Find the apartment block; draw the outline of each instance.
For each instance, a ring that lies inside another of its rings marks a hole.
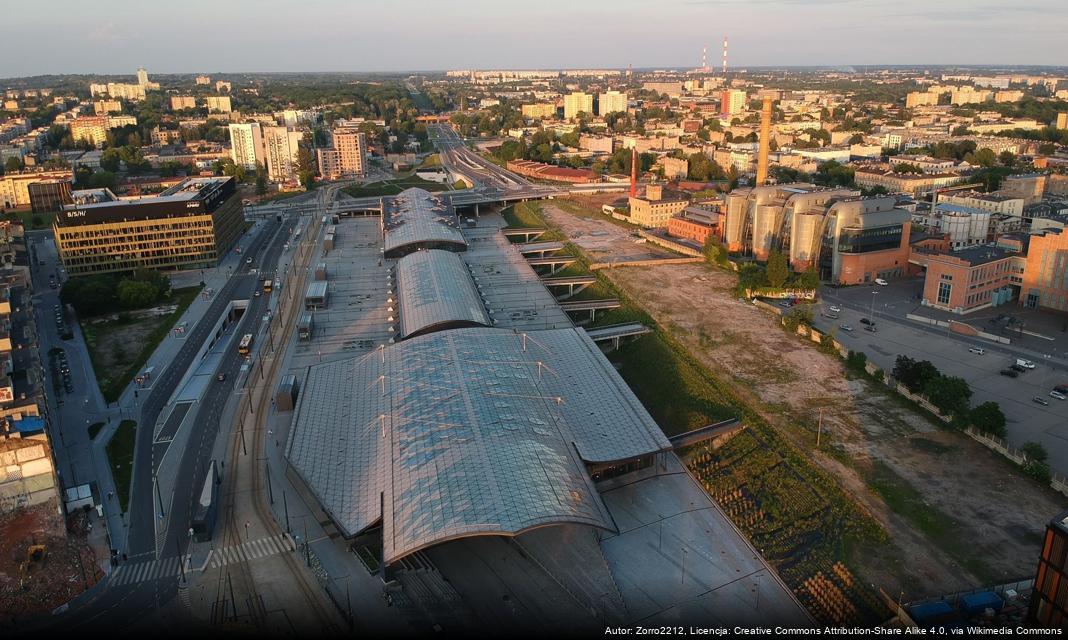
[[[8,172],[0,177],[0,204],[4,208],[28,207],[32,205],[29,188],[33,184],[58,180],[71,180],[73,176],[71,169],[61,169],[49,171],[27,170],[20,172]]]
[[[564,118],[569,120],[576,118],[579,113],[583,113],[594,116],[593,95],[580,92],[572,92],[564,97]]]
[[[720,114],[723,116],[732,116],[742,112],[746,109],[746,92],[738,90],[728,89],[721,92],[721,101]]]
[[[627,108],[627,94],[617,91],[610,91],[599,94],[598,99],[597,115],[603,116],[609,113],[618,112],[626,112]]]
[[[262,128],[259,122],[249,123],[230,123],[229,129],[231,148],[231,157],[234,163],[248,170],[255,170],[258,164],[265,164],[266,158]]]
[[[210,113],[229,113],[232,111],[231,104],[231,100],[229,96],[206,96],[206,105]]]
[[[521,106],[521,114],[524,118],[531,119],[542,119],[555,117],[557,110],[556,104],[546,103],[536,103],[534,104],[525,104]]]
[[[107,115],[111,113],[122,113],[122,104],[117,100],[101,100],[93,102],[94,112],[95,115]]]
[[[196,100],[194,96],[170,96],[170,108],[176,111],[186,109],[194,109],[196,106]]]
[[[295,181],[297,177],[297,159],[299,146],[303,139],[303,132],[293,127],[279,126],[269,126],[263,128],[263,133],[268,179],[275,182]]]
[[[332,130],[332,147],[317,149],[317,158],[319,165],[319,173],[324,179],[333,180],[348,176],[362,176],[365,171],[364,161],[367,147],[365,134],[354,128],[343,127]]]
[[[109,128],[109,120],[107,116],[87,116],[77,118],[71,122],[69,127],[71,135],[74,141],[86,141],[97,147],[101,147],[106,140],[106,135]]]

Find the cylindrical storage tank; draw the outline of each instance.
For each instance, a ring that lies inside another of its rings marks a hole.
[[[776,218],[781,209],[774,205],[762,205],[755,208],[753,223],[753,254],[756,259],[762,261],[766,260],[770,252],[771,245],[776,229]]]
[[[724,238],[728,251],[737,252],[742,251],[742,232],[747,211],[747,200],[745,195],[731,194],[727,196],[726,213],[724,217]]]
[[[796,213],[792,218],[790,253],[790,262],[795,270],[802,271],[810,266],[815,258],[813,251],[816,244],[816,240],[823,214],[812,212],[805,213]]]

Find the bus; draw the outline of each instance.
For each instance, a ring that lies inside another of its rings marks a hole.
[[[265,279],[263,282],[263,291],[266,293],[270,293],[272,290],[273,283],[271,279]]]
[[[238,354],[246,356],[250,355],[253,341],[253,334],[245,334],[241,339],[238,349]]]

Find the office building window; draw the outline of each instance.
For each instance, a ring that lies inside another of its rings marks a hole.
[[[952,287],[952,285],[945,282],[941,282],[938,289],[937,300],[939,304],[949,304]]]

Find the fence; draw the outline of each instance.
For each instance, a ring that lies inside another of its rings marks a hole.
[[[589,268],[592,270],[628,266],[650,266],[697,263],[705,261],[703,257],[680,257],[678,258],[668,258],[637,260],[624,260],[612,262],[591,262]]]
[[[992,435],[978,431],[972,427],[968,427],[964,432],[981,444],[998,453],[1017,464],[1022,465],[1030,459],[1021,451],[1010,446],[1007,441]],[[1063,495],[1068,496],[1068,479],[1053,471],[1051,477],[1050,487]]]

